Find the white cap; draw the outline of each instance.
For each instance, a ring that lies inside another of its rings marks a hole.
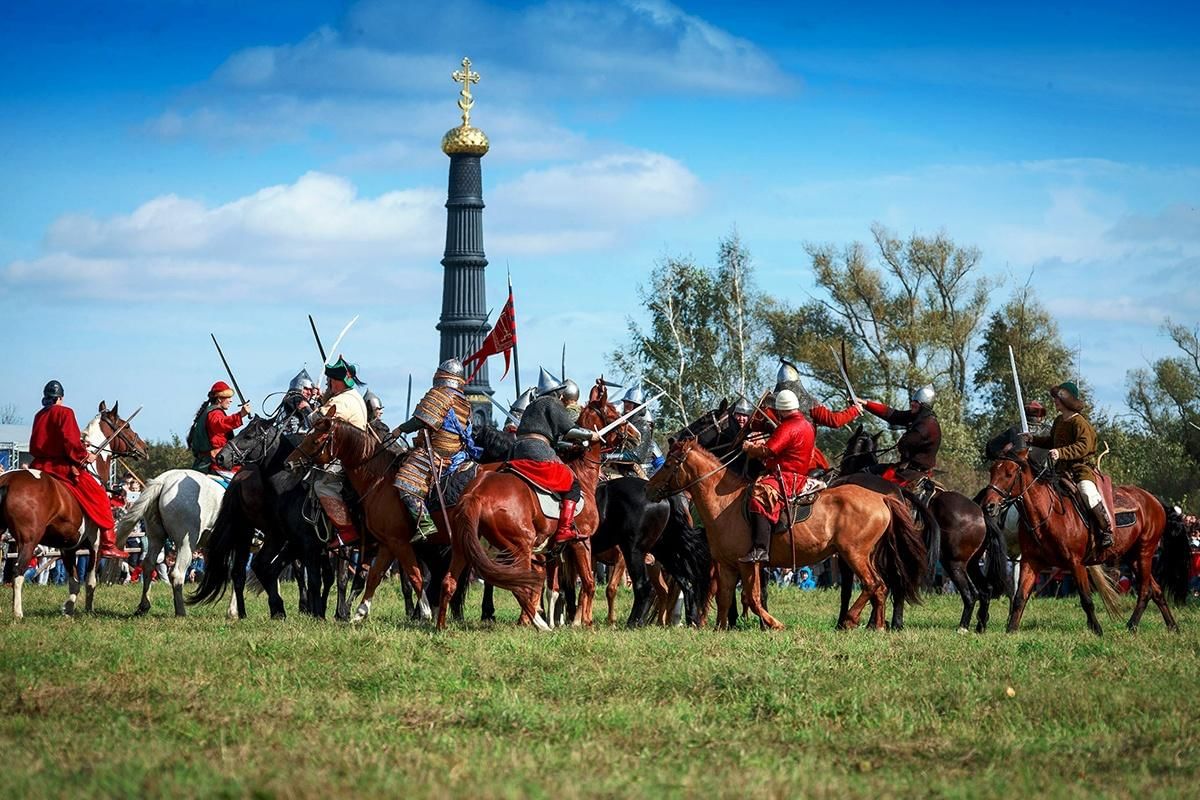
[[[799,410],[799,402],[797,397],[794,392],[788,389],[783,389],[776,393],[774,397],[773,407],[777,411],[794,411]]]

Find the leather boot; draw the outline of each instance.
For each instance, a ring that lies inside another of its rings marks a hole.
[[[560,514],[556,531],[553,538],[554,544],[560,544],[571,541],[578,535],[574,525],[574,518],[577,504],[575,500],[564,499],[561,503]]]
[[[752,545],[750,553],[738,560],[742,563],[756,563],[769,561],[769,550],[771,531],[773,524],[765,517],[759,514],[751,514],[751,533]]]
[[[1101,503],[1092,507],[1091,511],[1098,525],[1098,531],[1097,544],[1099,549],[1104,550],[1113,546],[1113,537],[1112,524],[1108,516],[1105,506]]]
[[[130,556],[126,551],[117,547],[115,539],[115,529],[105,529],[100,532],[100,543],[98,556],[101,558],[114,558],[122,560],[126,559]]]

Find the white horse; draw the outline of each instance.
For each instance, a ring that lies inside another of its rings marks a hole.
[[[184,581],[195,551],[202,547],[216,520],[225,491],[225,487],[207,475],[191,469],[174,469],[163,473],[145,485],[140,496],[118,521],[117,532],[119,542],[129,535],[139,521],[144,522],[148,543],[143,555],[143,594],[135,614],[141,616],[151,609],[149,595],[156,562],[168,536],[175,545],[176,561],[170,574],[174,597],[175,616],[185,617]],[[231,619],[237,616],[236,595],[232,595],[229,612]]]

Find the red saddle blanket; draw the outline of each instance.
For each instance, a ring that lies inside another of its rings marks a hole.
[[[554,461],[537,461],[521,459],[506,461],[506,467],[534,485],[548,492],[559,494],[569,491],[574,482],[574,475],[569,468],[560,462]]]
[[[115,528],[115,523],[108,495],[98,481],[91,473],[83,472],[76,476],[74,480],[49,470],[42,470],[42,474],[51,476],[70,492],[79,504],[84,514],[102,530]]]

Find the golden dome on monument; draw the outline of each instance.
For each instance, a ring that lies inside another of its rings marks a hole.
[[[483,156],[489,151],[489,141],[483,131],[468,124],[464,124],[447,131],[443,138],[441,148],[446,155],[465,154]]]

